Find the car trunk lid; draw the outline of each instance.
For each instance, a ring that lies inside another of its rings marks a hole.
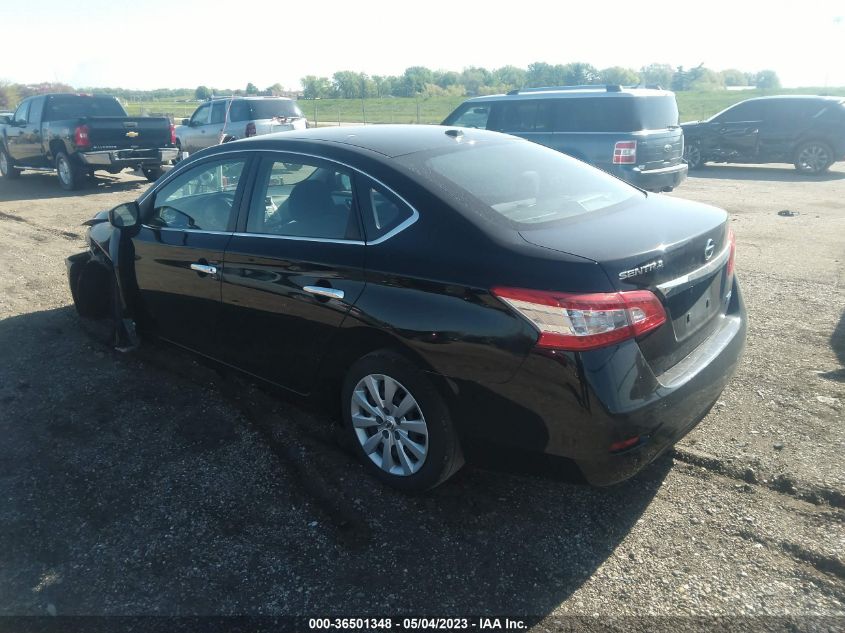
[[[683,134],[681,128],[679,127],[657,132],[648,132],[637,135],[636,163],[643,171],[669,167],[679,164],[683,157]]]
[[[600,263],[616,290],[648,289],[658,296],[666,311],[667,321],[663,326],[641,338],[639,342],[644,355],[656,374],[662,373],[687,355],[714,331],[726,309],[730,282],[726,267],[730,246],[727,214],[722,210],[696,203],[655,195],[642,203],[626,204],[600,212],[578,217],[575,221],[560,223],[552,228],[521,230],[520,235],[529,243],[591,259]]]

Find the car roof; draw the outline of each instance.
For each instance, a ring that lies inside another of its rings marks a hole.
[[[805,95],[770,95],[766,96],[763,96],[751,98],[745,101],[777,100],[821,100],[835,102],[842,101],[845,97],[839,96],[806,95]]]
[[[589,98],[587,97],[616,98],[649,97],[660,96],[675,96],[672,91],[653,88],[627,88],[621,87],[609,91],[608,86],[598,85],[594,87],[560,88],[540,88],[524,90],[510,94],[501,94],[480,96],[467,99],[465,103],[539,99]]]
[[[422,151],[451,148],[460,143],[500,142],[509,140],[518,141],[515,137],[489,131],[449,126],[400,124],[385,124],[381,125],[369,125],[315,128],[299,131],[289,131],[258,136],[225,144],[218,147],[247,149],[243,145],[249,145],[256,149],[261,145],[265,149],[284,149],[283,141],[308,141],[343,146],[348,149],[356,149],[374,152],[390,158]]]

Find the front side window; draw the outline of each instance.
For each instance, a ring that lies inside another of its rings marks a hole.
[[[351,175],[333,165],[313,162],[297,157],[294,162],[267,159],[259,172],[252,198],[247,223],[247,232],[268,235],[337,240],[360,240],[360,232],[357,214],[354,208]]]
[[[28,113],[31,101],[26,101],[21,103],[16,110],[13,118],[15,123],[25,123],[27,120]]]
[[[208,122],[209,112],[212,104],[207,103],[200,106],[191,117],[191,124],[196,125],[203,125]]]
[[[762,120],[762,113],[763,107],[761,103],[754,101],[746,101],[738,104],[718,114],[712,119],[714,122],[725,123],[737,122],[756,121]]]
[[[219,232],[228,230],[232,216],[236,192],[244,170],[245,160],[239,159],[204,163],[182,173],[156,193],[153,213],[149,223],[152,227],[213,231]]]
[[[491,109],[491,104],[483,104],[479,105],[465,104],[456,113],[449,117],[445,123],[447,125],[470,128],[486,129]]]

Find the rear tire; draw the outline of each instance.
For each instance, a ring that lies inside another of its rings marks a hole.
[[[64,151],[59,151],[56,155],[56,166],[59,183],[62,188],[69,191],[75,190],[79,188],[84,177],[84,173],[79,168]]]
[[[341,401],[345,428],[354,450],[368,472],[388,485],[407,492],[421,492],[435,487],[456,473],[464,463],[462,451],[444,399],[424,373],[400,355],[386,349],[363,356],[349,369],[343,384]]]
[[[825,143],[818,141],[810,141],[800,144],[796,150],[794,163],[795,167],[799,172],[812,175],[822,173],[828,170],[834,161],[834,153],[831,147]]]
[[[144,175],[148,181],[153,182],[159,179],[163,175],[163,171],[160,166],[155,168],[143,168],[142,170]]]
[[[0,148],[0,176],[5,179],[12,180],[19,178],[21,172],[13,167],[11,158],[6,151],[5,148]]]

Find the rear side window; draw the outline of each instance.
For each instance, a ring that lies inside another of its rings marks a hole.
[[[845,124],[845,102],[841,103],[834,103],[830,104],[821,112],[817,116],[818,120],[825,122],[832,122]]]
[[[357,176],[357,186],[364,222],[364,228],[368,242],[373,242],[388,235],[413,217],[414,211],[405,203],[395,195],[379,185],[362,176]]]
[[[75,95],[58,95],[50,97],[46,120],[58,120],[100,116],[109,117],[118,117],[127,116],[126,112],[117,100],[112,97],[86,96]]]
[[[556,99],[554,105],[554,130],[562,132],[627,132],[664,129],[677,126],[679,122],[677,103],[672,95],[648,97],[622,97],[572,98]]]
[[[248,103],[242,100],[234,100],[231,105],[229,115],[229,120],[232,122],[241,122],[248,121],[250,116],[250,111]]]
[[[516,100],[508,102],[501,102],[497,105],[499,111],[495,121],[488,125],[488,129],[493,129],[507,133],[538,132],[551,131],[554,108],[554,103],[550,100]]]
[[[41,121],[45,100],[47,98],[43,97],[37,97],[32,100],[28,117],[28,122],[37,124]]]
[[[217,101],[212,104],[211,119],[210,124],[220,124],[224,123],[226,114],[227,107],[228,101]]]
[[[442,192],[444,198],[458,210],[471,217],[480,215],[500,224],[508,224],[517,228],[539,225],[602,210],[643,195],[637,190],[603,172],[541,145],[525,141],[515,141],[498,144],[470,146],[411,154],[396,159],[418,178],[426,181],[433,190]]]

